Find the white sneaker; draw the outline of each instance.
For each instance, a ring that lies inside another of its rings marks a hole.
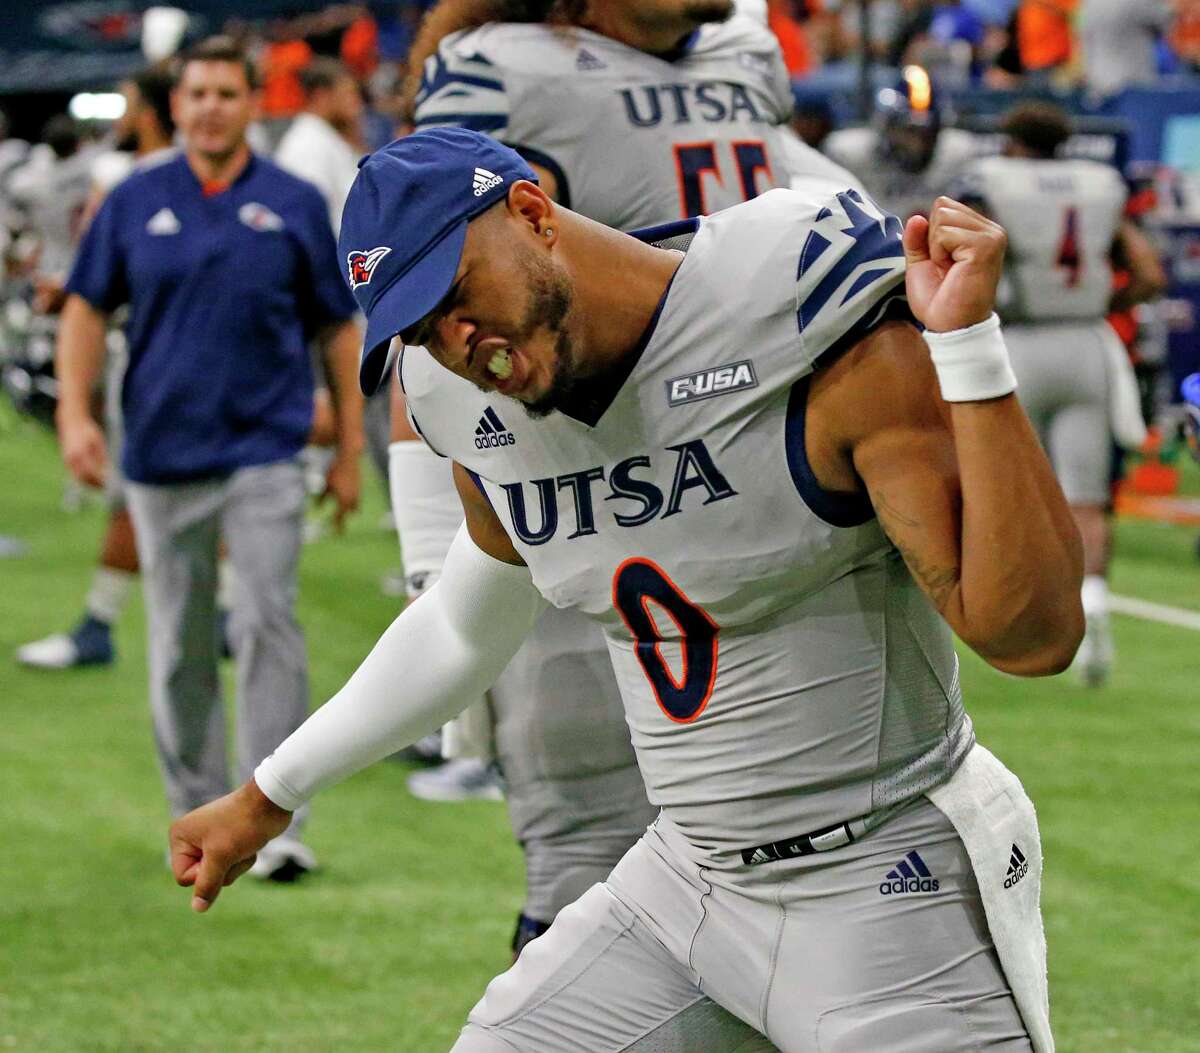
[[[284,834],[271,841],[260,850],[248,874],[260,880],[287,883],[294,882],[307,873],[316,870],[318,865],[315,856],[310,848],[295,838]]]
[[[23,665],[46,669],[66,669],[75,665],[78,658],[78,651],[74,641],[68,634],[60,633],[20,646],[16,652],[17,661]]]
[[[1111,672],[1114,655],[1114,648],[1107,614],[1087,616],[1084,637],[1071,668],[1086,687],[1102,687]]]
[[[502,784],[498,773],[493,766],[477,758],[458,758],[450,760],[435,768],[410,774],[407,780],[408,788],[413,795],[424,800],[449,802],[478,799],[499,801],[503,799]]]

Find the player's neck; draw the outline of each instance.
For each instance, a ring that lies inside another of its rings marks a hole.
[[[582,23],[583,27],[615,40],[637,50],[660,55],[675,51],[688,36],[697,28],[695,24],[682,18],[650,23],[634,18],[623,5],[606,3],[601,0],[592,0]]]
[[[249,162],[251,154],[248,144],[243,141],[229,154],[207,154],[188,148],[186,152],[187,161],[198,180],[205,185],[218,183],[229,185],[235,181]]]
[[[659,249],[597,223],[582,220],[578,237],[573,238],[578,266],[573,268],[583,323],[583,344],[587,349],[590,371],[603,372],[612,369],[637,349],[683,257],[682,253]]]
[[[142,158],[167,148],[173,144],[170,137],[153,134],[147,134],[139,137],[134,154],[136,158]]]

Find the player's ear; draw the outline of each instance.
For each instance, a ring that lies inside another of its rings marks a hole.
[[[556,205],[537,184],[527,180],[518,180],[509,189],[506,204],[510,215],[526,226],[539,238],[545,238],[548,244],[553,244],[557,236],[557,224],[552,220]]]

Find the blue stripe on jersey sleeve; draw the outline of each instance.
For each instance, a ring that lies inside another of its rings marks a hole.
[[[453,125],[482,133],[491,133],[506,127],[508,120],[506,114],[444,113],[419,118],[415,123],[415,127],[421,127]]]
[[[418,97],[422,99],[426,99],[449,85],[463,85],[503,92],[504,88],[503,81],[495,77],[490,77],[464,72],[460,69],[452,69],[439,52],[435,53],[426,64]]]
[[[881,277],[887,276],[893,273],[892,268],[879,268],[865,272],[857,278],[840,302],[840,305],[844,305],[861,291]]]
[[[865,210],[861,196],[853,189],[836,195],[850,225],[839,228],[854,240],[800,305],[798,320],[801,331],[808,327],[853,272],[866,263],[903,258],[902,226],[896,217],[884,213],[883,220]],[[819,235],[826,244],[815,251],[810,248],[811,237],[801,255],[798,279],[821,257],[829,243]],[[872,269],[857,280],[851,293],[857,294],[882,276],[892,273],[892,268]],[[852,295],[848,292],[840,303],[845,304]]]

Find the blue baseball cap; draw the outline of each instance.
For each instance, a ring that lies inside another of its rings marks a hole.
[[[339,239],[339,257],[346,262],[345,277],[368,323],[358,379],[365,395],[373,394],[383,381],[391,338],[433,310],[451,288],[459,265],[469,221],[504,198],[515,180],[538,181],[535,173],[517,152],[484,135],[457,127],[438,127],[416,132],[395,141],[363,159],[344,207]]]

